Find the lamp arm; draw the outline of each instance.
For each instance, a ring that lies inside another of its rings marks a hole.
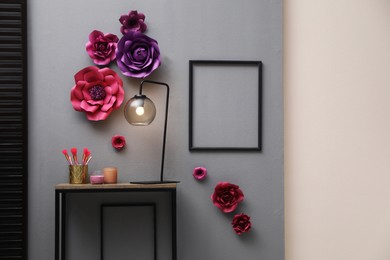
[[[167,125],[168,115],[169,99],[169,95],[170,89],[167,83],[160,82],[148,80],[143,80],[140,85],[140,95],[142,95],[142,91],[143,85],[144,83],[148,83],[160,85],[164,85],[166,88],[166,98],[165,115],[164,126],[163,137],[162,156],[161,166],[160,181],[163,182],[163,173],[164,169],[165,153],[166,139]]]

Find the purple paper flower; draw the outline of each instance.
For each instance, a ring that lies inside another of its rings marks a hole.
[[[207,169],[203,167],[195,167],[193,171],[193,175],[196,180],[203,180],[207,175]]]
[[[160,58],[160,53],[157,41],[147,36],[140,32],[130,31],[122,37],[119,41],[117,47],[116,55],[116,59],[118,66],[124,75],[137,78],[144,78],[151,74],[153,71],[159,67],[161,63]]]
[[[101,31],[95,30],[89,34],[89,40],[86,44],[86,50],[89,55],[93,61],[97,65],[107,65],[116,58],[115,52],[117,46],[118,38],[115,34],[103,34]]]
[[[128,15],[122,15],[119,20],[122,25],[120,29],[121,33],[124,34],[128,33],[130,31],[137,31],[142,32],[146,31],[147,27],[148,26],[144,23],[145,17],[146,16],[142,13],[138,13],[137,10],[131,10]]]

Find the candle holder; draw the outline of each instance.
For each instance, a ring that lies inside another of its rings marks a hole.
[[[117,174],[117,169],[118,168],[114,167],[103,168],[104,182],[106,184],[113,184],[117,183],[117,178],[118,172]]]

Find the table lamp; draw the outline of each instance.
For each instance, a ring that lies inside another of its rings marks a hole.
[[[170,181],[164,180],[163,176],[164,166],[165,153],[166,135],[168,114],[169,96],[169,88],[168,84],[160,82],[148,80],[143,80],[140,85],[139,93],[126,102],[124,110],[125,117],[128,123],[135,126],[146,126],[152,123],[155,117],[156,113],[156,108],[153,102],[147,96],[142,93],[144,83],[147,83],[161,85],[166,87],[166,99],[165,114],[163,138],[162,153],[161,167],[160,180],[152,181],[143,181],[129,182],[136,184],[148,184],[171,183],[177,183],[180,181]]]

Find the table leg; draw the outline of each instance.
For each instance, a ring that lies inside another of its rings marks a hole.
[[[176,190],[172,190],[171,193],[171,207],[172,213],[171,211],[172,223],[172,256],[173,260],[176,260],[177,258],[177,223],[176,196]]]
[[[60,230],[59,223],[59,198],[60,196],[58,191],[55,191],[55,260],[59,260],[59,243],[60,237],[59,228]]]
[[[65,240],[66,238],[66,193],[61,193],[61,233],[61,260],[65,260],[66,246]]]

